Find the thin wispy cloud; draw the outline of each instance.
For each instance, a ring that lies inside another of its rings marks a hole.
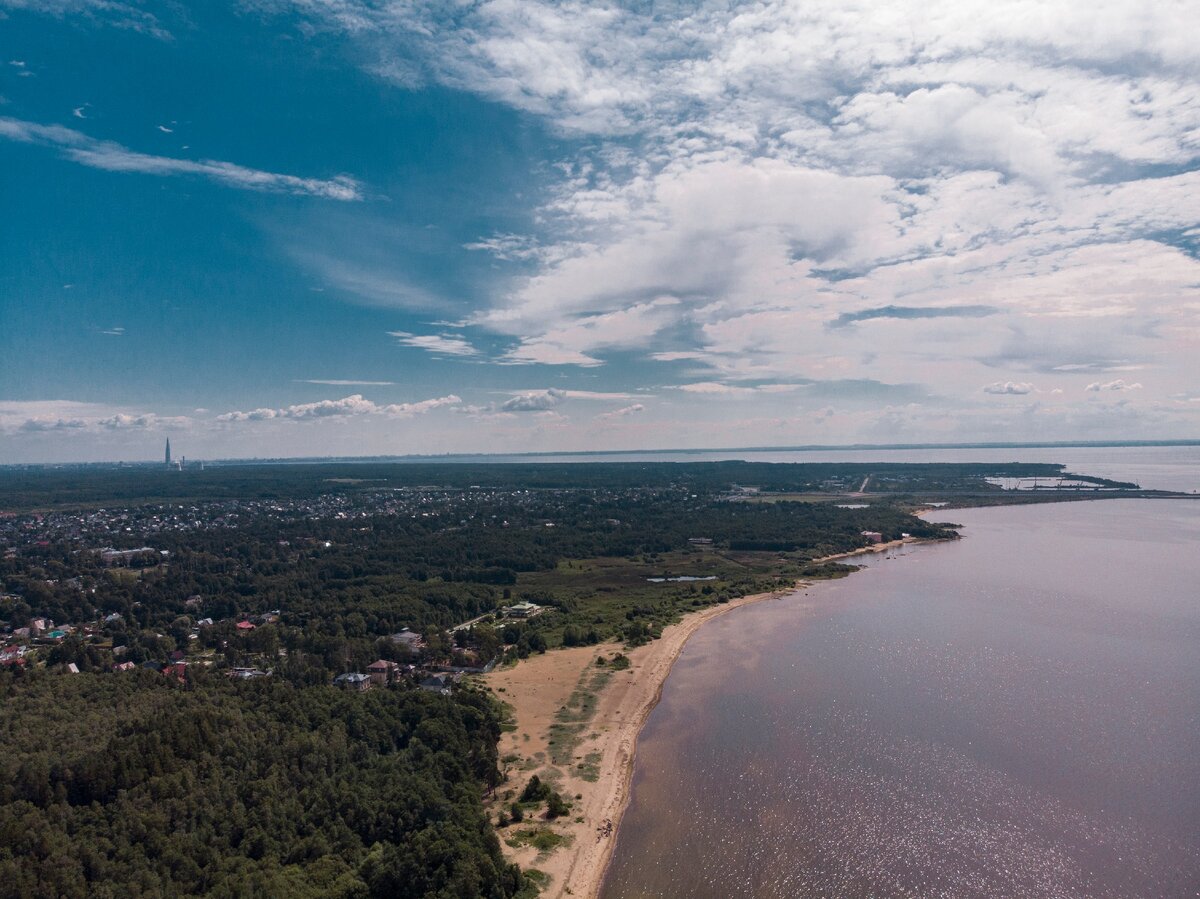
[[[45,14],[58,18],[73,17],[122,29],[134,31],[162,40],[170,40],[171,34],[158,17],[134,3],[129,3],[122,0],[0,0],[0,9],[22,10]]]
[[[439,334],[435,335],[420,335],[403,331],[388,331],[389,336],[394,337],[399,345],[423,350],[435,355],[457,357],[474,357],[480,355],[479,351],[464,338],[456,335]]]
[[[604,421],[619,420],[642,413],[646,411],[646,405],[639,403],[636,403],[607,412],[597,416],[597,420]]]
[[[829,327],[838,328],[861,322],[881,319],[912,320],[942,318],[980,318],[997,314],[1000,310],[992,306],[976,305],[937,307],[914,307],[889,305],[875,308],[843,313],[829,323]]]
[[[295,381],[298,383],[305,383],[317,385],[336,386],[392,386],[396,383],[392,381],[360,380],[345,379],[303,379]]]
[[[57,149],[62,156],[82,165],[114,172],[137,173],[160,176],[195,176],[240,189],[311,196],[340,201],[356,201],[363,199],[362,184],[346,174],[329,179],[308,178],[259,170],[224,161],[208,160],[196,161],[141,153],[110,141],[97,140],[81,132],[58,125],[46,125],[0,116],[0,138],[18,142],[41,145]]]

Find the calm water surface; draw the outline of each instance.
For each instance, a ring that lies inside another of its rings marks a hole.
[[[908,548],[840,581],[783,600],[747,607],[706,625],[689,641],[639,742],[632,803],[622,824],[603,899],[646,897],[947,896],[1200,897],[1200,501],[1115,500],[1015,508],[955,510],[944,517],[964,524],[965,539],[952,544]]]

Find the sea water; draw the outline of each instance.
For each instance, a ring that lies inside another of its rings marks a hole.
[[[1200,897],[1200,501],[1128,499],[937,512],[937,518],[964,524],[960,542],[906,548],[868,559],[862,571],[783,599],[744,607],[705,625],[687,644],[638,743],[632,796],[602,895],[605,899],[835,896],[990,897]]]

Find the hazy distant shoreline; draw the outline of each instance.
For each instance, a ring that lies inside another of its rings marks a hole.
[[[1200,438],[1191,439],[1010,442],[910,443],[876,444],[813,444],[801,445],[642,449],[543,451],[537,452],[412,454],[348,456],[304,456],[259,458],[204,458],[205,465],[229,465],[347,464],[391,462],[453,462],[485,460],[501,463],[506,459],[539,460],[563,458],[683,455],[699,455],[717,453],[765,453],[878,452],[920,450],[952,450],[1193,447],[1200,446]],[[47,469],[81,467],[162,465],[161,458],[142,460],[119,460],[0,464],[0,469]]]

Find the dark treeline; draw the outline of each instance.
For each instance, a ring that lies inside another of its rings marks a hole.
[[[19,509],[133,501],[206,500],[238,498],[307,498],[327,493],[376,490],[382,487],[437,486],[455,488],[621,488],[674,483],[705,491],[724,489],[732,483],[751,484],[774,490],[797,491],[816,489],[830,481],[877,476],[882,482],[910,480],[918,474],[927,487],[950,489],[977,486],[981,478],[993,475],[1015,477],[1055,477],[1064,473],[1062,465],[1033,463],[764,463],[731,460],[726,462],[492,463],[343,463],[272,465],[210,465],[204,470],[170,471],[151,465],[120,468],[0,468],[0,508]],[[1096,479],[1097,483],[1114,486],[1115,482]]]

